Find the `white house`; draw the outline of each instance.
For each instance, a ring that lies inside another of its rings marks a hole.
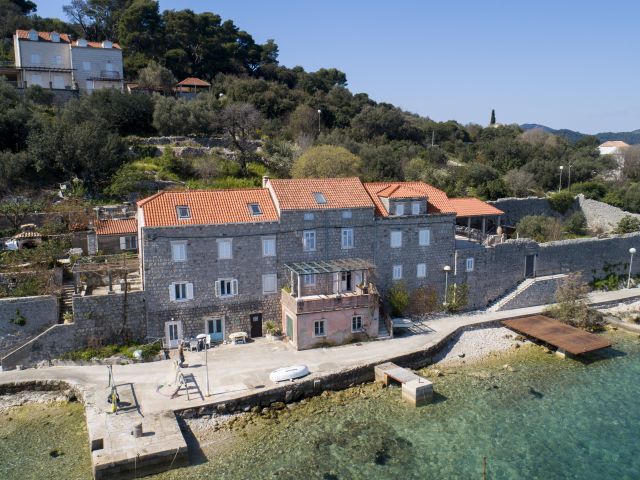
[[[622,141],[608,141],[601,144],[598,148],[601,155],[622,155],[625,149],[629,147],[629,145]]]

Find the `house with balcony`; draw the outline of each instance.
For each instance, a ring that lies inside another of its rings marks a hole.
[[[66,90],[90,93],[94,90],[102,88],[112,88],[123,89],[123,71],[122,52],[119,45],[107,40],[100,42],[90,42],[84,39],[72,40],[68,34],[55,32],[41,32],[34,30],[17,30],[14,36],[15,69],[15,83],[18,88],[25,88],[32,85],[38,85],[43,88],[54,90]]]
[[[153,337],[165,337],[168,344],[175,346],[180,338],[206,333],[223,342],[231,333],[242,332],[253,338],[263,336],[263,321],[271,320],[279,325],[293,347],[301,349],[375,338],[387,331],[379,310],[380,300],[392,285],[401,282],[410,292],[421,287],[429,287],[442,299],[445,291],[445,266],[457,265],[459,258],[455,229],[458,211],[444,192],[421,182],[364,183],[357,178],[313,179],[265,179],[262,188],[236,190],[162,191],[138,202],[137,221],[140,268],[148,315],[148,334]],[[485,202],[465,202],[465,215],[486,214]],[[473,250],[466,250],[464,260],[469,273],[474,268]]]

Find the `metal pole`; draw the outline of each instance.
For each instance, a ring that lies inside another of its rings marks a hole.
[[[321,109],[319,109],[317,110],[318,114],[318,133],[322,132],[321,131]]]
[[[634,253],[632,251],[630,254],[630,263],[629,267],[627,285],[627,289],[631,288],[630,287],[631,277],[631,272],[632,268],[633,260]]]
[[[208,344],[205,338],[205,359],[206,379],[206,396],[210,396],[209,380],[208,365]]]
[[[571,184],[571,164],[569,164],[568,167],[568,188],[570,188]]]
[[[563,169],[561,166],[560,171],[559,183],[558,192],[560,192],[562,183],[562,175]]]
[[[444,302],[445,306],[447,304],[447,300],[448,282],[448,270],[445,270],[445,287]]]

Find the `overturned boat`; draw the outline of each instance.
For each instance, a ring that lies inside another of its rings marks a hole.
[[[295,365],[293,366],[285,367],[272,371],[269,376],[270,380],[274,382],[279,382],[288,381],[303,377],[311,373],[306,365]]]

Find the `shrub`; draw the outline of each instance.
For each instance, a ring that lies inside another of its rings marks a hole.
[[[276,323],[271,320],[269,320],[265,322],[264,325],[266,332],[273,335],[276,331]]]
[[[587,224],[585,215],[581,212],[575,212],[568,217],[564,222],[565,230],[569,233],[575,235],[581,236],[586,234]]]
[[[448,286],[447,295],[447,301],[444,306],[447,311],[452,313],[457,312],[463,310],[467,306],[468,302],[468,286],[465,284],[452,284]]]
[[[563,238],[563,227],[559,220],[545,216],[535,215],[523,217],[518,223],[516,227],[519,236],[532,239],[538,242],[542,243],[555,240],[559,240]]]
[[[587,199],[600,200],[604,198],[607,193],[609,189],[605,184],[598,181],[590,181],[586,182],[581,182],[571,185],[570,190],[573,194],[578,194],[582,193]]]
[[[621,234],[631,233],[635,232],[640,231],[640,219],[633,217],[629,215],[625,215],[619,222],[617,226],[614,231],[614,233]]]
[[[423,316],[437,311],[441,309],[436,290],[430,286],[423,286],[414,290],[409,297],[408,313],[413,316]]]
[[[559,192],[553,193],[547,198],[552,209],[564,215],[573,205],[575,201],[575,197],[574,194],[568,191],[563,191]]]
[[[405,282],[395,282],[389,290],[387,295],[387,299],[391,309],[392,316],[399,316],[403,314],[407,308],[409,301],[409,296]]]
[[[566,278],[558,288],[556,295],[557,304],[544,310],[544,313],[557,319],[562,322],[591,331],[598,331],[604,329],[604,322],[602,314],[589,307],[586,302],[586,296],[589,290],[588,286],[583,280],[581,274],[570,274]]]
[[[17,309],[16,312],[16,316],[12,319],[10,321],[11,323],[19,326],[23,326],[26,325],[27,320],[25,316],[21,313],[19,309]]]

